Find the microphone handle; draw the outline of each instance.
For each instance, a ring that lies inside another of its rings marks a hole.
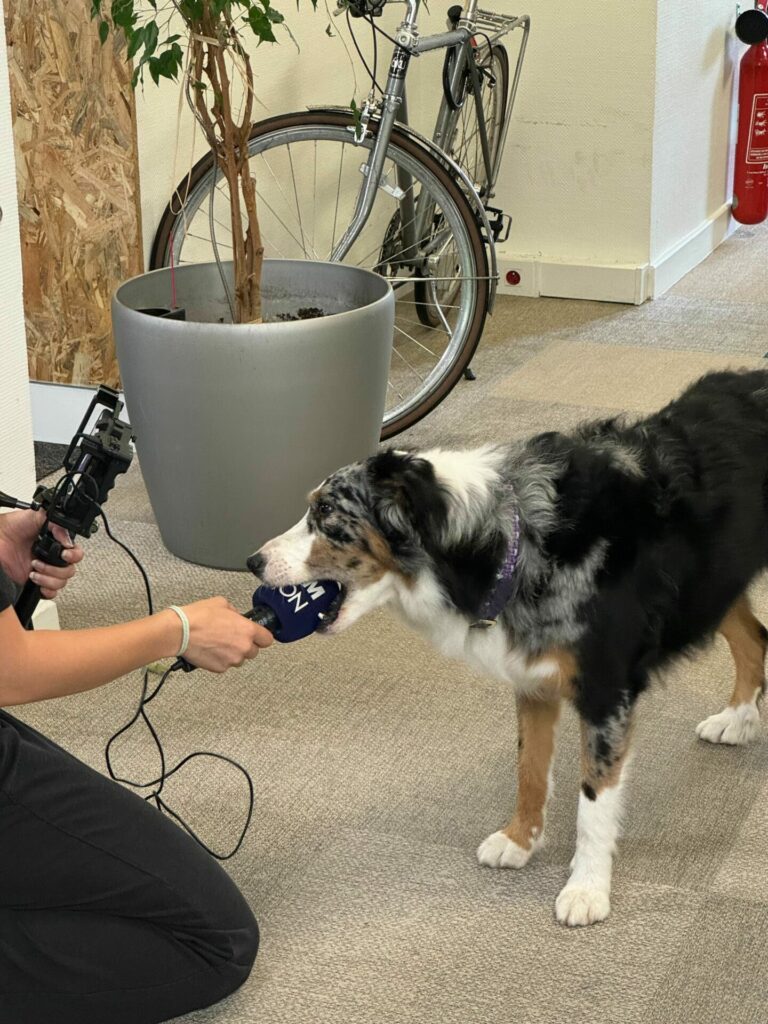
[[[274,635],[280,627],[280,622],[273,608],[266,605],[256,605],[242,615],[267,629]],[[182,657],[179,657],[170,668],[171,672],[182,670],[186,673],[193,671],[198,667],[192,664]]]

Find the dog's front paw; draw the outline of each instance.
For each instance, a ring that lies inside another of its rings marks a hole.
[[[578,887],[567,884],[556,899],[555,911],[558,922],[572,927],[589,925],[606,919],[610,911],[610,903],[609,892],[603,889]]]
[[[757,739],[761,733],[760,715],[755,703],[745,703],[737,706],[729,706],[718,714],[709,717],[697,725],[696,734],[699,738],[712,743],[719,743],[733,745],[745,745]]]
[[[497,831],[486,838],[477,849],[477,857],[480,864],[496,868],[522,868],[529,860],[534,848],[532,844],[530,849],[525,849],[512,840],[502,831]]]

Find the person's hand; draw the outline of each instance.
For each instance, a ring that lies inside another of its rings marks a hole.
[[[188,618],[190,626],[190,638],[184,658],[198,667],[221,673],[232,667],[239,666],[246,660],[256,657],[260,649],[270,646],[274,638],[268,630],[244,617],[223,597],[215,597],[187,605],[183,609]]]
[[[42,597],[53,599],[75,573],[75,566],[84,556],[83,548],[73,544],[66,530],[56,525],[52,527],[53,536],[66,548],[61,557],[70,564],[65,567],[56,567],[32,558],[32,546],[47,517],[43,510],[37,511],[13,511],[0,516],[0,564],[6,573],[15,583],[23,585],[28,579],[40,586]]]

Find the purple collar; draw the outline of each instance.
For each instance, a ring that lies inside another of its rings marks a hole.
[[[497,619],[511,598],[516,585],[515,575],[519,558],[520,542],[520,519],[517,507],[513,511],[513,535],[508,545],[504,560],[497,572],[494,587],[480,608],[478,619],[471,624],[471,628],[478,628],[485,629],[496,624]]]

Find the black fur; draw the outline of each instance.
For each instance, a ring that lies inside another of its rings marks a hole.
[[[524,541],[532,568],[521,570],[520,589],[503,616],[515,642],[536,654],[557,643],[574,650],[580,667],[576,702],[581,715],[592,724],[606,723],[647,687],[653,671],[710,638],[732,604],[768,564],[768,372],[710,373],[660,412],[631,425],[616,419],[589,424],[571,435],[547,433],[531,439],[511,457],[506,469],[512,489],[522,489],[524,468],[534,461],[539,471],[549,470],[554,487],[553,524],[540,529],[522,506]],[[387,452],[370,461],[369,472],[379,502],[387,495],[400,511],[394,528],[383,527],[384,535],[413,561],[419,546],[456,609],[472,618],[487,595],[506,550],[507,534],[489,529],[487,520],[475,524],[459,541],[441,547],[440,534],[447,510],[430,465],[413,456]],[[585,576],[582,599],[569,601],[564,573]],[[602,550],[593,570],[586,568],[588,557]]]
[[[389,450],[333,475],[322,488],[319,500],[332,506],[334,514],[322,516],[310,510],[310,529],[321,530],[338,545],[359,534],[363,522],[380,532],[405,576],[429,569],[454,609],[473,621],[492,588],[510,539],[508,491],[516,497],[522,533],[517,590],[501,616],[511,644],[536,656],[555,646],[572,651],[577,661],[576,704],[583,719],[605,734],[609,749],[596,748],[597,761],[610,763],[637,696],[647,687],[654,671],[711,638],[727,611],[768,563],[768,371],[714,373],[706,376],[660,412],[632,424],[616,418],[585,425],[570,435],[547,432],[513,448],[501,464],[499,485],[487,495],[487,506],[451,531],[450,496],[438,480],[432,463],[416,454]]]

